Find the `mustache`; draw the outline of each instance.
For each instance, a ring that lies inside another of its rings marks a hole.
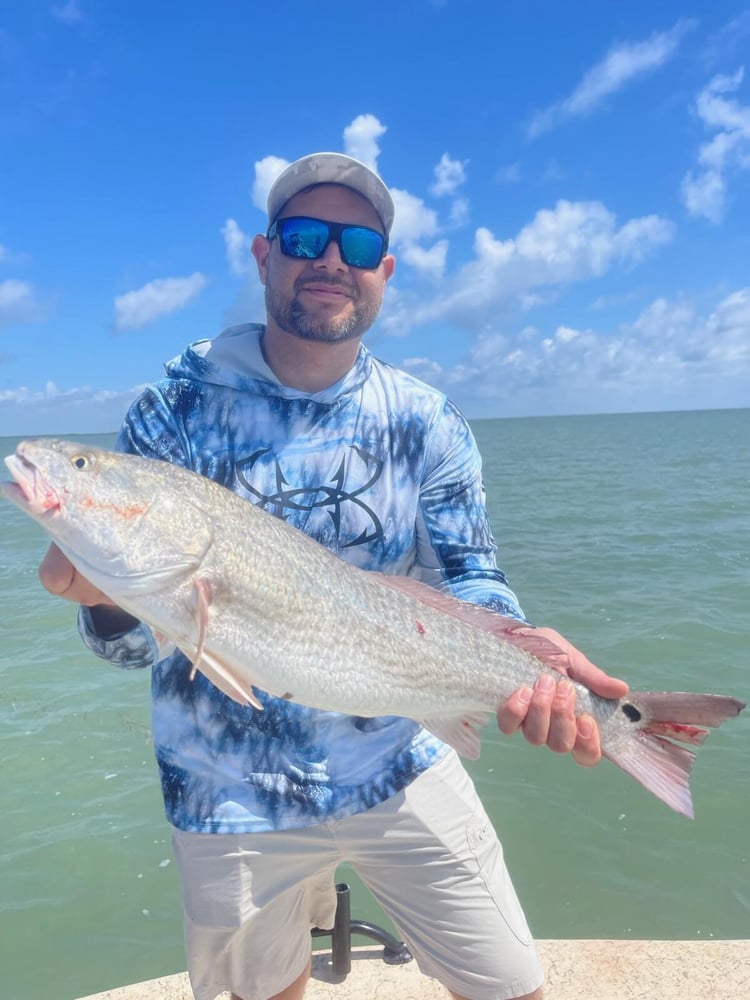
[[[349,296],[355,299],[358,298],[358,291],[355,284],[343,280],[334,276],[323,273],[312,272],[310,273],[301,275],[295,282],[295,292],[298,292],[307,286],[313,284],[317,286],[329,286],[332,288],[346,292]]]

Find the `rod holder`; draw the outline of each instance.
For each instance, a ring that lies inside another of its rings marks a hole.
[[[314,928],[311,933],[313,938],[331,936],[332,962],[333,973],[338,977],[345,978],[351,971],[351,935],[355,933],[369,938],[384,946],[382,958],[386,964],[393,965],[406,964],[414,959],[404,942],[399,940],[383,928],[369,922],[351,919],[350,886],[345,883],[337,883],[335,888],[337,899],[334,926],[329,930]]]

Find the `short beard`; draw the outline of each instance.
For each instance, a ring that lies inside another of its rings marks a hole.
[[[330,318],[315,315],[305,309],[296,294],[290,299],[285,298],[275,292],[270,283],[265,285],[265,302],[268,315],[272,318],[276,325],[286,332],[308,341],[335,343],[361,337],[374,322],[379,311],[380,303],[374,303],[364,306],[355,299],[353,309],[346,317]]]

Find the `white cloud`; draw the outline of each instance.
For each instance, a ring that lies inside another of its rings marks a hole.
[[[285,159],[270,155],[254,163],[254,170],[255,174],[251,192],[252,202],[264,215],[267,210],[267,202],[268,194],[272,185],[277,178],[290,163]]]
[[[685,34],[696,25],[696,21],[681,19],[668,31],[654,33],[645,40],[621,43],[612,47],[603,59],[589,70],[568,97],[554,103],[533,117],[527,129],[527,136],[533,138],[557,126],[567,119],[589,114],[609,96],[620,90],[633,80],[659,68],[674,56]]]
[[[377,140],[386,132],[386,128],[373,114],[360,114],[344,129],[343,136],[345,153],[363,162],[373,170],[377,172],[377,161],[381,151]]]
[[[196,272],[189,277],[156,279],[148,283],[141,288],[116,297],[114,301],[116,330],[132,329],[144,326],[160,316],[169,314],[187,305],[207,285],[207,280],[203,274]]]
[[[33,322],[41,318],[41,307],[36,298],[33,287],[30,283],[15,279],[8,279],[0,283],[0,328],[17,323]]]
[[[62,390],[52,381],[47,381],[42,389],[34,390],[24,386],[9,390],[0,390],[0,435],[24,435],[49,434],[52,428],[59,434],[66,435],[115,432],[121,423],[123,414],[146,385],[138,385],[122,390],[95,389],[85,386]]]
[[[691,215],[702,216],[715,223],[720,222],[723,216],[726,196],[726,186],[723,178],[720,173],[714,170],[707,170],[696,175],[689,171],[684,178],[681,185],[681,194],[683,202]]]
[[[221,230],[225,245],[227,259],[232,273],[241,276],[251,271],[250,265],[251,257],[250,248],[251,238],[241,230],[235,219],[228,218]]]
[[[422,199],[403,190],[391,189],[395,207],[395,219],[390,238],[390,248],[397,248],[399,261],[415,270],[419,276],[433,280],[441,277],[444,273],[447,256],[448,244],[446,240],[440,240],[428,248],[420,245],[422,241],[434,239],[439,231],[437,212],[427,207]]]
[[[466,180],[465,167],[468,161],[452,160],[445,152],[434,169],[435,180],[430,188],[430,193],[437,197],[442,197],[454,194],[457,188],[464,184]]]
[[[395,207],[395,219],[391,234],[391,245],[402,244],[414,244],[423,239],[434,237],[438,231],[438,224],[437,215],[434,210],[427,207],[422,199],[404,190],[392,188],[391,193]]]
[[[440,240],[428,249],[420,247],[414,244],[406,244],[399,253],[399,260],[415,269],[421,276],[436,280],[442,277],[445,271],[447,257],[448,241]]]
[[[698,168],[687,172],[681,184],[681,193],[684,204],[691,215],[702,216],[714,223],[719,223],[725,215],[728,190],[728,180],[736,173],[750,168],[750,108],[727,96],[740,88],[744,77],[744,69],[740,68],[732,76],[717,74],[697,96],[694,112],[707,129],[715,132],[712,138],[701,146],[698,153]]]
[[[693,405],[696,397],[720,405],[746,405],[746,389],[750,375],[750,287],[740,289],[721,299],[707,315],[701,315],[692,302],[684,298],[671,301],[661,298],[651,303],[631,322],[621,324],[616,330],[580,329],[562,324],[549,333],[528,326],[518,334],[490,331],[479,334],[464,359],[447,369],[426,357],[406,358],[402,364],[418,376],[441,386],[470,414],[481,415],[483,410],[528,413],[550,412],[543,402],[554,392],[556,412],[607,412],[637,408],[647,399],[652,409],[656,400],[668,408]]]
[[[381,327],[387,332],[402,335],[424,323],[446,320],[465,330],[478,331],[495,321],[499,310],[507,311],[511,304],[528,306],[537,302],[540,294],[549,290],[556,291],[569,284],[600,277],[616,264],[632,265],[673,238],[674,224],[656,215],[633,219],[618,227],[616,217],[600,202],[572,202],[560,200],[553,209],[542,210],[513,238],[499,240],[484,226],[475,231],[474,258],[443,283],[441,294],[425,299],[404,293],[385,302]]]

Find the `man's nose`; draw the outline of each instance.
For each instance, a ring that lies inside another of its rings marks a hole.
[[[314,266],[323,267],[330,270],[339,270],[344,271],[348,270],[348,265],[343,261],[336,241],[332,239],[329,243],[322,255],[314,260]]]

